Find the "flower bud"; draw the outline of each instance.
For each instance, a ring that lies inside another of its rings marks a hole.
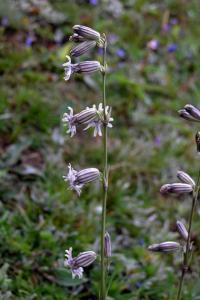
[[[195,186],[195,183],[193,179],[186,173],[182,171],[178,171],[177,174],[178,179],[184,183],[188,184],[192,186]]]
[[[186,104],[188,105],[185,105],[184,109],[194,118],[200,121],[200,110],[192,105],[190,104]]]
[[[73,28],[74,32],[83,37],[87,39],[96,40],[100,40],[100,33],[86,26],[80,25],[74,25]]]
[[[95,252],[91,251],[85,251],[87,252],[82,252],[78,254],[78,255],[74,260],[74,266],[77,267],[85,267],[91,264],[92,263],[93,263],[97,256]]]
[[[110,257],[112,256],[111,241],[110,236],[108,232],[106,232],[104,238],[104,252],[106,257]]]
[[[196,134],[195,138],[196,142],[197,150],[198,154],[200,151],[200,132],[199,130]]]
[[[98,71],[102,71],[102,67],[100,63],[101,62],[95,61],[84,61],[79,63],[78,64],[78,68],[80,73],[89,73],[87,74],[92,73]]]
[[[188,237],[188,232],[184,225],[181,221],[177,221],[176,224],[177,230],[182,238],[186,241],[187,241]]]
[[[82,55],[89,51],[91,49],[95,47],[96,45],[96,41],[85,41],[81,43],[71,49],[70,54],[72,56],[77,57]]]
[[[193,188],[191,185],[183,183],[174,183],[170,184],[166,184],[162,186],[160,190],[161,194],[173,193],[177,194],[188,193],[192,192]]]
[[[99,178],[100,177],[100,173],[98,169],[94,168],[86,168],[88,169],[84,169],[78,172],[76,178],[76,184],[85,184],[95,180]]]
[[[198,121],[190,115],[185,109],[182,109],[178,111],[178,112],[180,116],[181,117],[189,121]]]
[[[148,247],[149,252],[150,251],[157,252],[172,252],[177,250],[180,249],[180,244],[176,242],[170,241],[166,241],[168,242],[165,242],[157,244],[153,244]]]

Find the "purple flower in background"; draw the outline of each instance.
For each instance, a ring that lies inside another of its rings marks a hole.
[[[177,18],[172,18],[171,17],[170,22],[172,25],[176,25],[178,22]]]
[[[7,16],[3,16],[5,17],[2,17],[1,21],[1,25],[4,27],[8,26],[9,25],[9,21]]]
[[[27,35],[25,42],[26,46],[29,47],[31,46],[34,40],[34,39],[31,35]]]
[[[125,53],[124,49],[120,48],[117,48],[116,51],[116,55],[120,58],[124,58],[125,57]]]
[[[162,26],[162,31],[164,32],[168,32],[170,29],[170,25],[168,23],[164,23]]]
[[[95,6],[96,5],[98,4],[98,0],[89,0],[89,2],[90,4]]]
[[[118,39],[118,36],[114,33],[108,34],[108,37],[107,37],[110,44],[114,44]]]
[[[98,48],[97,51],[99,55],[103,55],[103,48]]]
[[[149,49],[154,51],[157,50],[158,46],[158,41],[155,39],[150,40],[147,44],[147,46]]]
[[[177,45],[175,43],[171,43],[167,45],[167,51],[168,53],[172,53],[176,51],[177,49]]]
[[[160,146],[161,142],[161,140],[160,136],[156,136],[154,139],[154,145],[156,146]]]

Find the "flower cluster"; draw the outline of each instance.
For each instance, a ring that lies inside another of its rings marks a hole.
[[[84,61],[76,63],[72,63],[71,57],[78,57],[86,53],[90,50],[96,47],[105,47],[106,42],[104,34],[103,36],[98,32],[88,27],[80,25],[75,25],[73,28],[73,33],[70,39],[72,42],[76,43],[69,52],[70,56],[66,55],[68,61],[63,64],[65,74],[64,79],[68,81],[73,73],[78,73],[89,74],[98,71],[102,72],[104,77],[106,70],[106,63],[103,67],[98,61]],[[67,127],[67,133],[72,137],[75,135],[79,126],[84,126],[84,131],[90,128],[94,128],[94,137],[98,136],[102,136],[102,127],[107,128],[105,127],[111,128],[113,119],[111,116],[111,108],[104,103],[107,103],[103,100],[104,105],[101,103],[97,105],[93,105],[92,107],[87,107],[83,110],[75,114],[74,113],[72,108],[68,106],[68,112],[65,112],[62,120]],[[72,168],[71,164],[69,164],[67,173],[64,177],[63,175],[64,181],[68,182],[70,189],[75,191],[79,196],[84,185],[93,181],[100,179],[101,175],[100,171],[96,168],[89,168],[78,171]],[[77,277],[81,279],[83,272],[83,268],[91,264],[96,258],[96,253],[92,251],[80,252],[77,257],[72,258],[72,248],[71,248],[65,252],[65,260],[64,265],[70,268],[73,278]],[[111,257],[111,243],[110,236],[107,232],[104,237],[104,249],[105,257]]]
[[[163,185],[160,190],[161,194],[166,195],[172,193],[178,195],[186,193],[191,193],[194,191],[195,185],[195,181],[186,173],[182,171],[178,171],[177,174],[177,178],[182,182],[180,183],[172,183]],[[162,242],[164,243],[150,245],[147,249],[151,251],[164,252],[170,252],[178,250],[182,247],[179,243],[173,242],[169,241],[171,242]],[[185,241],[187,241],[188,235],[188,233],[184,225],[181,221],[177,221],[176,223],[176,227],[178,232],[179,233],[181,238]]]
[[[88,27],[81,25],[75,25],[73,28],[73,34],[70,38],[70,40],[76,43],[78,43],[78,45],[74,46],[70,51],[70,56],[66,55],[68,61],[63,64],[65,74],[64,78],[67,82],[73,73],[85,73],[89,74],[98,71],[103,71],[103,67],[101,65],[98,61],[85,61],[73,64],[71,61],[71,57],[77,57],[83,55],[96,46],[101,47],[103,42],[103,38],[101,37],[100,33]]]
[[[199,177],[197,183],[186,173],[182,171],[177,171],[177,178],[181,181],[179,182],[166,184],[161,187],[160,191],[162,195],[166,195],[172,193],[177,195],[188,194],[192,195],[192,203],[189,222],[188,231],[182,222],[178,220],[176,222],[176,227],[177,231],[182,239],[183,245],[173,241],[169,241],[151,245],[147,249],[151,251],[162,252],[171,252],[179,250],[183,250],[183,256],[182,275],[181,275],[177,299],[180,300],[181,293],[182,289],[182,285],[185,274],[189,267],[191,255],[192,247],[191,237],[192,223],[194,212],[195,207],[198,200],[200,188]],[[189,121],[200,122],[200,110],[191,104],[187,104],[178,112],[181,117]],[[196,138],[197,152],[200,152],[200,132],[196,132]]]

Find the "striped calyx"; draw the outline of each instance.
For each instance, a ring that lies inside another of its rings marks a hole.
[[[75,258],[74,259],[74,266],[77,267],[84,267],[88,266],[95,261],[95,260],[97,256],[95,252],[91,251],[85,251],[87,252],[83,252],[79,253],[77,257]]]
[[[100,177],[100,173],[98,169],[94,168],[86,168],[88,169],[84,169],[78,172],[76,178],[75,183],[80,184],[85,184],[95,180],[99,178]]]
[[[190,104],[186,104],[183,109],[179,110],[178,112],[181,117],[189,121],[198,122],[200,122],[200,110],[194,106]]]
[[[104,253],[106,257],[111,257],[112,255],[111,241],[110,236],[108,232],[106,232],[104,238]]]
[[[81,25],[74,25],[73,27],[74,33],[75,33],[82,37],[86,39],[92,40],[96,40],[96,41],[100,40],[101,36],[100,33],[94,30],[89,27]]]
[[[76,57],[80,56],[84,54],[96,46],[96,41],[85,41],[81,43],[72,48],[70,52],[70,55]]]
[[[186,173],[182,171],[178,171],[177,174],[177,178],[182,182],[188,184],[192,186],[195,186],[195,183],[193,179]]]
[[[84,61],[79,63],[78,64],[78,72],[83,73],[89,74],[97,71],[102,71],[103,67],[101,66],[100,62],[96,61]]]
[[[171,193],[178,194],[191,193],[193,191],[193,187],[189,184],[183,183],[174,183],[170,184],[166,184],[164,185],[160,188],[160,193],[162,194],[166,194]]]
[[[150,251],[157,252],[173,252],[179,250],[181,246],[180,245],[179,243],[171,241],[166,241],[168,242],[164,242],[157,244],[153,244],[148,247],[149,252]]]

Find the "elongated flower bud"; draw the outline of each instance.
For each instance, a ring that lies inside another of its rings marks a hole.
[[[104,238],[104,252],[106,257],[111,257],[112,255],[111,241],[110,236],[108,232],[106,232]]]
[[[95,61],[84,61],[79,63],[78,62],[78,67],[79,71],[77,72],[84,73],[89,73],[87,74],[92,73],[98,71],[102,71],[102,67],[100,63],[101,62]]]
[[[173,193],[178,194],[188,193],[192,192],[193,188],[191,185],[183,183],[174,183],[170,184],[166,184],[162,186],[160,190],[161,194]]]
[[[200,132],[199,130],[196,134],[195,138],[196,142],[197,150],[198,154],[200,151]]]
[[[178,179],[184,183],[189,184],[192,186],[195,186],[195,183],[193,179],[186,173],[182,171],[178,171],[177,174]]]
[[[78,184],[85,184],[95,180],[99,178],[100,177],[100,173],[98,169],[94,168],[87,168],[89,169],[84,169],[80,171],[77,173],[76,182]]]
[[[96,40],[100,40],[100,33],[86,26],[80,25],[74,25],[73,28],[74,32],[83,37],[87,39]]]
[[[184,225],[181,221],[177,221],[176,224],[177,230],[182,238],[186,241],[187,241],[188,236],[188,232]]]
[[[85,251],[87,252],[82,252],[78,254],[78,255],[74,260],[74,266],[77,267],[85,267],[91,264],[92,263],[93,263],[97,256],[95,252],[91,251]]]
[[[200,121],[200,110],[192,105],[190,104],[186,104],[188,105],[185,105],[184,109],[194,118]]]
[[[178,112],[180,116],[181,117],[189,121],[197,122],[197,120],[190,115],[185,109],[182,109],[178,111]]]
[[[178,250],[179,248],[180,250],[180,244],[176,242],[170,241],[166,241],[168,242],[165,242],[157,244],[153,244],[148,247],[149,252],[150,251],[157,252],[173,252]]]
[[[91,49],[95,47],[96,45],[96,41],[85,41],[80,44],[79,44],[71,49],[70,54],[72,56],[77,57],[82,55],[89,51]]]

